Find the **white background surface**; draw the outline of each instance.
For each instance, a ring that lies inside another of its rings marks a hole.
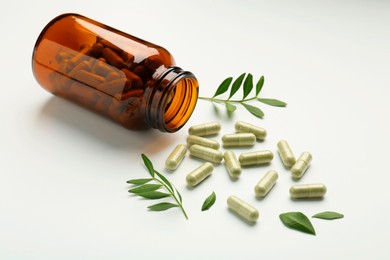
[[[0,70],[2,75],[0,102],[1,123],[0,174],[0,259],[314,259],[389,259],[390,175],[389,171],[390,51],[390,1],[113,1],[12,1],[3,6],[0,18],[1,46]],[[40,31],[53,17],[65,12],[76,12],[167,48],[174,56],[179,66],[191,71],[199,78],[201,96],[211,96],[224,78],[247,72],[253,73],[256,80],[263,74],[266,80],[262,95],[281,99],[289,103],[286,109],[261,106],[266,115],[264,120],[257,119],[239,107],[231,119],[226,117],[224,108],[216,115],[211,104],[200,100],[188,124],[176,134],[165,134],[154,130],[146,132],[131,132],[81,108],[53,96],[45,91],[36,83],[31,71],[32,48]],[[270,166],[245,169],[239,181],[231,182],[222,163],[210,178],[192,191],[185,186],[185,174],[200,164],[187,156],[178,171],[166,174],[182,193],[189,218],[188,222],[177,209],[156,213],[145,209],[151,202],[128,195],[126,180],[148,176],[140,157],[141,152],[147,154],[159,170],[163,170],[165,158],[178,143],[184,143],[190,125],[217,120],[223,124],[222,133],[231,133],[236,120],[248,121],[268,129],[268,139],[250,149],[270,149],[276,152],[276,141],[287,138],[296,155],[305,150],[312,152],[314,159],[311,167],[299,183],[324,182],[328,187],[328,193],[323,201],[290,201],[288,190],[294,183],[277,155]],[[311,219],[318,236],[313,236],[288,229],[279,221],[278,214],[289,211],[301,211],[310,216],[325,209],[345,213],[345,219],[330,221]],[[251,227],[227,210],[226,198],[234,193],[259,209],[261,215],[257,224]],[[253,187],[267,169],[276,169],[280,174],[278,183],[264,201],[254,198]],[[217,193],[217,203],[208,211],[200,212],[201,203],[212,191]]]

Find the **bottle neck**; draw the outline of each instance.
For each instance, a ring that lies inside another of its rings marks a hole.
[[[198,82],[194,75],[191,72],[185,71],[178,67],[169,67],[158,76],[157,75],[155,83],[146,90],[148,93],[146,101],[146,121],[150,126],[163,132],[175,132],[184,126],[190,117],[195,107],[198,97]]]

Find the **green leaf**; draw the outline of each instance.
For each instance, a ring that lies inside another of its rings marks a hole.
[[[264,117],[264,114],[261,109],[258,108],[248,104],[242,103],[242,104],[249,112],[257,117],[262,118]]]
[[[141,155],[141,156],[145,165],[148,170],[148,171],[153,178],[154,178],[154,168],[152,163],[148,157],[144,154]]]
[[[216,195],[214,191],[213,191],[211,195],[207,197],[202,206],[202,209],[200,210],[204,211],[207,210],[215,203],[216,199]]]
[[[163,185],[159,184],[145,184],[141,186],[139,186],[137,187],[129,190],[128,192],[137,194],[145,192],[154,191],[158,189]]]
[[[226,92],[228,89],[231,83],[233,78],[231,77],[227,78],[220,84],[220,85],[212,98],[213,98]]]
[[[276,99],[264,98],[257,98],[257,100],[265,104],[278,107],[284,107],[288,104],[284,102]]]
[[[246,74],[247,73],[244,73],[242,74],[233,82],[230,95],[229,98],[229,99],[237,92],[241,85]]]
[[[157,191],[149,191],[145,192],[135,193],[139,196],[149,199],[159,199],[167,197],[171,196],[170,195],[170,194]]]
[[[234,112],[236,110],[236,106],[229,102],[227,102],[225,103],[227,111],[230,112]]]
[[[169,187],[171,192],[173,193],[173,188],[171,184],[166,177],[165,177],[160,173],[156,171],[155,172],[162,181]]]
[[[244,99],[249,95],[253,88],[253,76],[249,73],[246,78],[244,82],[243,95],[243,99]]]
[[[329,211],[325,211],[325,212],[318,213],[312,216],[312,218],[316,218],[328,220],[339,219],[344,217],[344,215],[340,213],[336,212]]]
[[[256,85],[256,96],[258,96],[263,87],[264,83],[264,76],[261,76],[259,80]]]
[[[178,195],[180,203],[182,203],[182,197],[179,191],[175,188],[176,192],[177,196]]]
[[[232,86],[228,100],[238,91],[240,87],[242,82],[242,78],[241,81],[241,82],[237,81],[238,80],[239,80],[242,75],[240,77],[235,80]],[[245,72],[243,75],[245,76]]]
[[[306,233],[315,235],[316,234],[314,228],[311,223],[309,219],[303,213],[299,212],[286,212],[288,213],[283,213],[279,215],[279,216],[281,220],[287,227]]]
[[[137,185],[141,185],[149,182],[153,180],[154,179],[150,179],[151,178],[147,179],[136,179],[128,180],[127,183]]]
[[[147,207],[149,208],[149,209],[153,211],[164,211],[171,208],[176,207],[178,207],[178,205],[176,204],[166,202],[162,202],[162,203],[155,204]]]

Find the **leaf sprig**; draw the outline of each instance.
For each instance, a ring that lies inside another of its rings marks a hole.
[[[269,98],[260,98],[259,95],[263,87],[264,83],[264,76],[261,76],[256,85],[255,92],[255,96],[247,98],[252,91],[254,86],[253,83],[253,78],[252,74],[248,73],[249,74],[243,73],[233,82],[233,78],[231,77],[226,78],[219,86],[215,93],[211,98],[207,97],[199,97],[199,99],[205,100],[225,105],[226,108],[229,114],[230,113],[234,112],[237,108],[235,104],[240,104],[249,112],[255,116],[259,118],[264,118],[264,113],[259,107],[248,104],[248,102],[254,101],[258,101],[271,106],[280,107],[284,107],[288,104],[284,102],[277,99]],[[243,87],[242,99],[232,99],[242,85]],[[221,99],[216,97],[228,91],[230,86],[230,91],[229,95],[227,99]]]
[[[152,178],[136,179],[132,179],[127,181],[128,184],[133,184],[134,186],[128,192],[132,193],[141,197],[148,199],[160,199],[168,197],[172,197],[176,203],[167,202],[163,202],[155,204],[148,206],[149,210],[154,211],[162,211],[170,209],[170,208],[179,207],[187,219],[189,219],[183,207],[182,202],[182,197],[181,195],[174,185],[169,182],[169,180],[160,173],[154,169],[153,165],[149,158],[143,153],[141,156],[146,167],[151,177]],[[156,184],[149,184],[152,180]],[[165,188],[165,191],[160,190]]]

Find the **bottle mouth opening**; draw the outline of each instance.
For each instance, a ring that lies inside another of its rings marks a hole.
[[[195,108],[198,98],[198,82],[195,76],[191,72],[185,71],[178,67],[170,67],[165,70],[157,80],[157,83],[147,90],[146,99],[146,121],[150,126],[163,132],[175,132],[182,128],[189,119]]]
[[[187,72],[178,77],[173,81],[168,93],[164,104],[163,125],[165,131],[170,132],[175,132],[182,128],[189,119],[192,114],[197,102],[198,96],[198,83],[196,79],[192,73]]]

